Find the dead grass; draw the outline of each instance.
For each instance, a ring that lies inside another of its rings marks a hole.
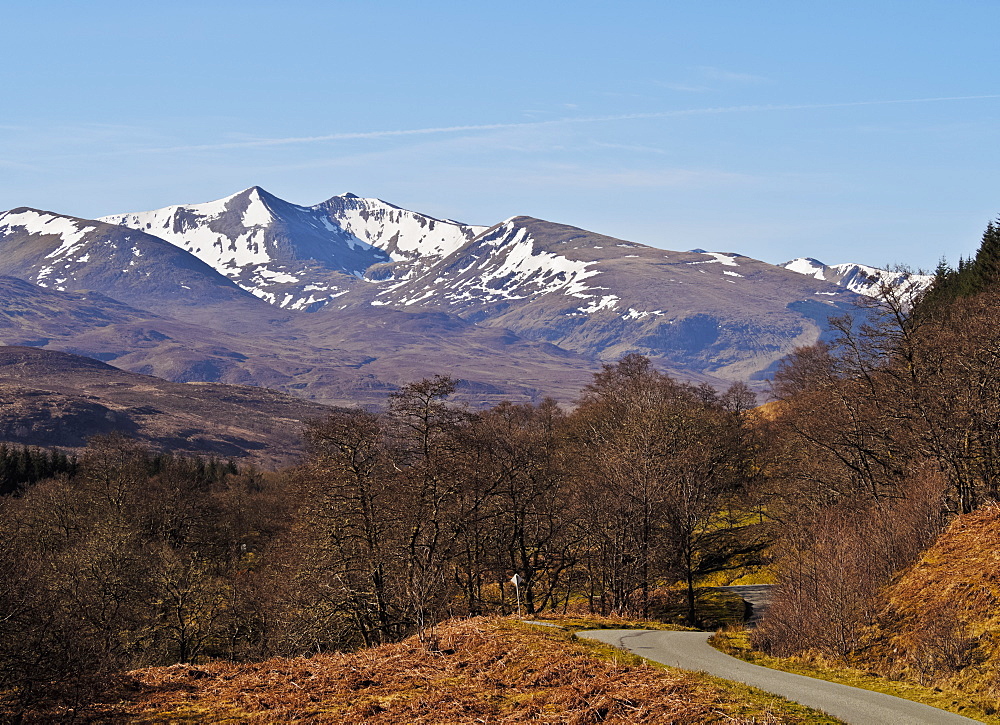
[[[959,692],[978,701],[990,714],[996,714],[1000,700],[1000,507],[994,504],[958,518],[914,566],[888,589],[885,605],[868,631],[856,660],[870,668],[876,668],[895,678],[902,678],[930,687]]]
[[[749,704],[754,698],[710,683],[698,676],[656,669],[616,651],[596,657],[594,648],[557,629],[525,625],[513,619],[477,619],[447,622],[437,628],[437,650],[430,651],[416,639],[348,654],[338,654],[237,665],[227,663],[143,669],[128,674],[133,681],[96,704],[90,722],[178,723],[271,723],[278,722],[399,724],[404,723],[752,723],[814,722],[799,708],[789,708],[771,697]]]

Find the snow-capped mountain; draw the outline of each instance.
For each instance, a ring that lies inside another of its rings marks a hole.
[[[584,281],[598,273],[586,260],[573,258],[541,247],[524,224],[533,220],[525,216],[509,220],[490,229],[467,244],[453,249],[451,253],[424,263],[421,269],[411,269],[398,280],[390,280],[376,293],[373,305],[409,306],[425,302],[437,305],[447,305],[460,314],[482,319],[482,309],[506,309],[512,302],[554,294],[566,295],[583,300],[592,300],[594,293]]]
[[[323,213],[328,220],[346,232],[387,253],[393,261],[425,260],[430,261],[446,256],[486,230],[486,226],[467,225],[451,220],[441,220],[415,212],[402,209],[379,199],[364,198],[349,193],[333,197],[311,208]]]
[[[568,401],[600,364],[633,352],[645,354],[678,378],[724,385],[727,380],[764,380],[776,362],[793,349],[820,340],[828,317],[856,310],[859,296],[826,274],[804,274],[733,253],[666,250],[528,217],[515,217],[489,227],[437,219],[378,200],[344,194],[312,206],[295,205],[255,187],[214,202],[115,215],[92,221],[21,208],[0,215],[0,272],[48,288],[45,317],[30,325],[10,316],[0,340],[29,341],[112,360],[126,368],[182,380],[224,380],[272,386],[331,403],[378,403],[400,383],[439,372],[455,373],[477,404],[509,397],[521,401],[555,393]],[[58,325],[60,304],[79,312],[82,301],[58,296],[97,292],[134,307],[126,319],[104,322],[110,313],[103,311],[76,332]]]
[[[295,310],[314,310],[347,293],[374,265],[396,262],[433,259],[447,253],[470,239],[482,229],[443,221],[398,208],[377,199],[363,199],[348,193],[311,207],[290,204],[256,186],[225,198],[202,204],[171,206],[156,211],[110,215],[100,220],[154,234],[195,255],[247,291],[278,307]]]
[[[886,289],[899,290],[907,300],[927,289],[933,281],[933,275],[920,274],[909,272],[892,271],[859,264],[844,263],[833,265],[826,265],[816,259],[803,257],[778,265],[786,269],[821,280],[828,281],[862,295],[870,297],[880,297]]]
[[[376,289],[371,304],[403,308],[444,308],[478,324],[507,328],[526,338],[544,341],[601,360],[612,360],[630,352],[639,352],[717,376],[738,379],[758,374],[796,346],[816,341],[827,318],[853,307],[856,297],[848,290],[790,273],[763,262],[735,254],[669,251],[527,217],[516,217],[492,228],[423,271],[399,280],[391,280]]]
[[[11,275],[31,282],[39,286],[61,291],[93,290],[108,295],[121,302],[169,309],[186,306],[198,306],[254,300],[249,295],[209,266],[160,238],[138,231],[93,220],[85,220],[24,207],[0,213],[0,275]]]

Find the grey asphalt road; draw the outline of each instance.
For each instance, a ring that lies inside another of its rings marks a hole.
[[[749,617],[746,622],[747,626],[755,626],[767,610],[771,597],[772,585],[737,585],[714,587],[715,590],[731,592],[743,598],[750,607]]]
[[[821,711],[852,725],[936,725],[980,722],[925,705],[879,693],[753,665],[725,654],[706,643],[712,633],[644,630],[591,630],[576,633],[581,636],[628,650],[644,658],[686,670],[701,671],[723,678],[744,683]]]

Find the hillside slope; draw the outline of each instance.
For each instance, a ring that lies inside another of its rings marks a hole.
[[[892,676],[913,680],[922,684],[954,689],[979,700],[988,713],[994,711],[1000,699],[1000,506],[992,504],[973,513],[957,518],[928,551],[886,593],[884,607],[869,631],[867,645],[859,655],[861,661]]]
[[[128,435],[158,451],[238,459],[268,468],[294,463],[304,450],[301,432],[303,420],[325,416],[328,408],[262,388],[206,383],[181,384],[126,372],[90,358],[28,347],[0,346],[0,442],[69,448],[82,448],[89,437],[116,432]]]
[[[526,403],[550,394],[565,402],[573,401],[596,368],[593,362],[549,344],[522,339],[507,330],[477,326],[445,312],[380,308],[342,310],[336,316],[275,311],[287,319],[268,325],[268,320],[249,315],[221,330],[200,325],[181,314],[169,317],[131,307],[96,292],[67,292],[44,288],[13,277],[0,276],[0,344],[29,346],[78,354],[112,363],[116,367],[177,382],[211,382],[263,386],[330,405],[384,405],[387,395],[406,383],[436,374],[450,374],[460,381],[456,399],[477,406],[492,405],[506,399]]]
[[[598,658],[589,647],[571,641],[565,633],[504,620],[480,618],[442,623],[435,631],[438,648],[432,651],[416,637],[397,643],[348,654],[320,654],[309,658],[277,659],[247,664],[214,663],[200,666],[178,665],[130,672],[135,684],[113,693],[107,704],[94,707],[108,717],[143,721],[272,723],[277,722],[404,724],[417,723],[645,723],[808,723],[805,708],[787,706],[769,697],[752,703],[688,673],[658,670],[648,665]]]
[[[20,208],[0,213],[0,275],[9,275],[58,291],[96,291],[129,305],[149,309],[181,311],[193,307],[203,308],[224,305],[240,307],[254,306],[254,298],[208,265],[164,240],[143,232],[92,220],[88,220],[27,208]]]

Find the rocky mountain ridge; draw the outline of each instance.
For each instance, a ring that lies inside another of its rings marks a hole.
[[[903,290],[907,297],[911,297],[927,289],[933,281],[934,275],[925,274],[902,270],[890,270],[852,263],[846,263],[827,265],[813,258],[801,257],[784,263],[778,266],[821,280],[828,281],[862,295],[870,297],[879,297],[885,289]]]
[[[784,354],[821,338],[827,317],[859,311],[857,294],[831,282],[732,253],[670,251],[529,217],[515,217],[490,227],[437,219],[379,201],[345,194],[310,207],[292,204],[255,186],[218,201],[84,220],[23,208],[0,214],[0,273],[42,287],[50,293],[36,314],[0,319],[0,342],[28,343],[90,355],[127,368],[179,380],[218,380],[269,386],[324,402],[380,404],[397,385],[434,373],[449,372],[461,380],[470,403],[482,406],[506,398],[526,402],[550,393],[569,403],[599,365],[633,352],[649,355],[662,369],[680,378],[722,386],[735,379],[761,383]],[[60,327],[60,303],[73,315],[85,302],[94,310],[93,322]],[[95,293],[130,308],[111,310]],[[9,279],[0,289],[9,298],[18,294]]]
[[[484,228],[439,220],[399,208],[377,199],[362,199],[349,193],[310,207],[291,204],[256,186],[215,202],[103,217],[101,221],[149,232],[194,255],[244,289],[279,308],[313,311],[347,293],[373,266],[404,262],[419,265],[450,252],[480,233]]]

